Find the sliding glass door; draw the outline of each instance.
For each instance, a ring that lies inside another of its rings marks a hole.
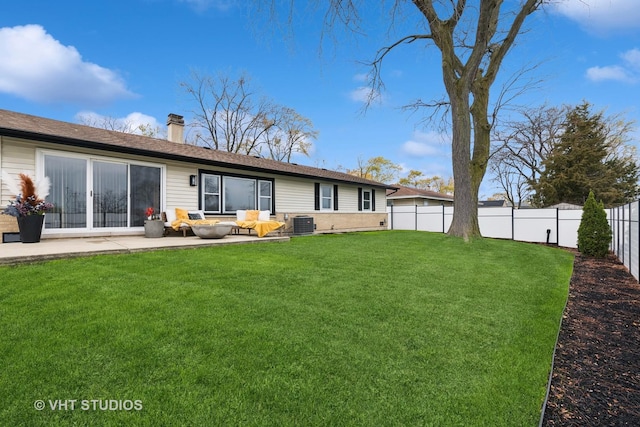
[[[44,154],[44,175],[50,178],[51,188],[47,200],[54,204],[54,209],[45,216],[45,229],[94,229],[142,227],[146,217],[145,210],[151,206],[157,214],[161,209],[162,168],[158,166],[142,165],[115,160],[113,161],[72,156]]]
[[[130,167],[130,208],[130,226],[143,226],[146,218],[145,212],[148,207],[152,207],[155,213],[160,213],[161,207],[161,168],[131,164]]]
[[[87,161],[83,159],[46,155],[44,165],[44,175],[49,178],[51,186],[47,200],[54,204],[54,208],[45,215],[45,228],[49,229],[54,228],[70,229],[87,227]]]
[[[127,227],[128,197],[128,168],[126,164],[118,163],[110,163],[95,161],[92,162],[93,178],[93,187],[92,191],[93,207],[93,228]]]

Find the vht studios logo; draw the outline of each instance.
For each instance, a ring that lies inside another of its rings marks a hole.
[[[92,399],[90,400],[86,399],[82,400],[76,399],[57,399],[45,401],[37,399],[34,403],[34,408],[39,411],[49,409],[52,411],[72,411],[76,410],[91,411],[139,411],[143,409],[143,405],[141,400],[136,400]]]

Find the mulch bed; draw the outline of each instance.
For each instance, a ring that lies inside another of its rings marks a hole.
[[[555,359],[550,392],[542,426],[640,426],[640,284],[614,256],[604,259],[593,259],[576,253],[567,306],[563,318]]]

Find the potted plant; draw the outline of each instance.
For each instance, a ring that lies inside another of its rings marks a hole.
[[[47,177],[34,183],[31,177],[23,173],[19,174],[20,179],[19,183],[10,177],[9,174],[3,171],[2,175],[2,179],[12,193],[16,194],[15,198],[11,200],[2,213],[16,217],[20,233],[21,243],[35,243],[40,241],[45,216],[45,212],[53,208],[53,204],[45,200],[48,194],[50,186],[50,182]]]
[[[145,212],[146,214],[147,220],[144,221],[145,237],[150,238],[158,238],[164,236],[164,224],[159,215],[154,213],[154,207],[148,207]]]

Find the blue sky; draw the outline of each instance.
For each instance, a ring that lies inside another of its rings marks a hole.
[[[397,22],[394,34],[387,34],[387,16],[377,10],[368,11],[362,37],[336,32],[337,42],[329,38],[320,43],[322,13],[300,9],[291,35],[254,10],[249,14],[244,5],[250,0],[112,0],[108,1],[26,0],[4,4],[0,20],[0,108],[76,123],[81,112],[147,123],[164,127],[168,113],[182,114],[187,121],[195,106],[178,85],[194,70],[211,74],[221,71],[232,73],[247,72],[255,88],[278,104],[288,106],[311,120],[319,133],[310,158],[295,158],[297,163],[334,169],[339,167],[354,168],[359,160],[382,156],[404,167],[405,173],[414,168],[429,176],[452,176],[450,146],[440,128],[420,125],[425,112],[409,113],[399,108],[419,98],[426,101],[443,97],[437,49],[416,43],[395,50],[382,66],[385,89],[379,101],[362,114],[364,78],[369,69],[361,63],[373,58],[378,48],[415,30],[410,19]],[[501,77],[505,79],[522,66],[538,65],[531,77],[543,81],[514,102],[525,106],[577,104],[585,100],[608,113],[624,113],[626,118],[640,123],[640,8],[637,0],[559,0],[527,21],[527,30],[508,57]],[[481,188],[481,198],[497,191],[487,176]],[[640,132],[636,131],[633,143],[640,145]]]

